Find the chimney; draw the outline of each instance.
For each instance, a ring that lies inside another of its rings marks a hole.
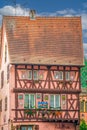
[[[35,20],[36,16],[36,11],[35,10],[31,10],[30,9],[29,14],[31,20]]]

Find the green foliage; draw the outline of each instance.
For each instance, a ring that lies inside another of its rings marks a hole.
[[[81,86],[82,88],[86,88],[87,86],[87,59],[84,59],[84,67],[81,68]]]
[[[80,130],[87,130],[87,125],[85,121],[86,120],[82,120],[80,124]]]

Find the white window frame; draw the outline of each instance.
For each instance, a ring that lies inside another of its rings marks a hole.
[[[70,71],[65,71],[65,78],[66,80],[70,80]]]
[[[21,79],[26,79],[27,77],[27,71],[25,70],[21,70]],[[23,75],[23,73],[24,73],[24,74]]]
[[[57,80],[63,80],[63,72],[61,71],[54,71],[54,79]],[[56,77],[57,76],[59,77]]]
[[[50,109],[55,109],[59,110],[60,109],[60,95],[58,94],[54,94],[50,94],[50,100],[52,95],[54,96],[54,106]],[[56,106],[56,96],[58,95],[59,97],[59,107],[57,109]]]
[[[38,74],[38,70],[33,70],[33,80],[38,80],[39,78]],[[36,71],[37,73],[37,77],[35,79],[34,74]]]
[[[28,74],[27,79],[32,80],[32,70],[28,70]],[[29,76],[29,71],[31,74],[30,78]]]
[[[29,105],[27,106],[29,106],[28,109],[34,109],[30,107],[30,103],[29,103],[30,99],[31,95],[34,95],[34,104],[33,108],[35,106],[35,102],[36,96],[34,93],[29,94],[26,93],[25,95],[26,95],[27,94],[28,96],[28,103]],[[24,104],[25,102],[25,96],[24,97]]]

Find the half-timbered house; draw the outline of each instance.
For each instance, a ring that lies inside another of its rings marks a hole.
[[[83,53],[82,36],[82,32],[81,17],[39,17],[17,16],[4,16],[2,22],[1,45],[1,53],[0,57],[1,65],[1,77],[0,106],[0,116],[1,114],[0,122],[0,126],[1,130],[49,130],[60,130],[65,129],[75,130],[77,125],[79,125],[80,117],[80,113],[79,94],[81,90],[80,77],[80,69],[83,65]]]

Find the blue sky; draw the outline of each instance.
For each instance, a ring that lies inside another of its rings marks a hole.
[[[31,9],[35,9],[37,13],[37,15],[41,15],[45,16],[43,15],[50,16],[63,16],[67,17],[68,15],[68,17],[77,16],[81,16],[82,20],[82,25],[83,37],[84,53],[87,58],[87,0],[1,0],[0,3],[0,25],[1,23],[3,14],[4,15],[22,15],[24,16],[29,15],[29,10]],[[15,3],[16,1],[16,5],[15,7]]]

